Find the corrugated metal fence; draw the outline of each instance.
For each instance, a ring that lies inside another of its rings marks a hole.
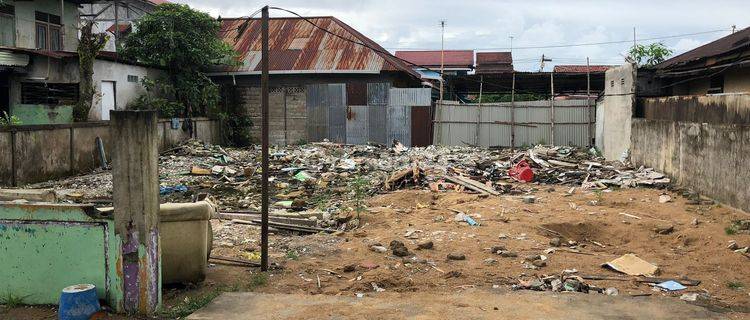
[[[439,145],[476,145],[486,147],[501,147],[543,144],[586,146],[591,144],[595,119],[595,102],[584,100],[555,100],[553,108],[549,100],[506,103],[460,104],[453,102],[446,102],[436,108],[436,119],[433,142]]]
[[[389,83],[367,83],[367,106],[347,105],[346,84],[319,84],[307,86],[307,129],[309,141],[321,141],[325,139],[335,142],[353,144],[364,144],[370,142],[388,144],[395,139],[407,146],[411,145],[412,125],[411,108],[431,105],[430,88],[391,88]]]

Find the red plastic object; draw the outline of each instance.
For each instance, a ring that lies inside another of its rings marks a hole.
[[[531,182],[534,178],[534,174],[529,164],[524,160],[522,160],[513,167],[508,170],[508,174],[514,179],[518,181],[527,182]]]

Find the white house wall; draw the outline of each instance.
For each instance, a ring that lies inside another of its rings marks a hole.
[[[94,72],[93,79],[96,92],[92,109],[89,111],[89,120],[101,120],[101,85],[102,81],[115,81],[116,110],[121,110],[126,108],[128,104],[146,92],[145,88],[142,86],[141,81],[145,76],[153,79],[166,76],[166,72],[162,70],[140,66],[123,64],[106,60],[97,60],[94,66]],[[133,75],[138,77],[138,82],[128,82],[128,75]]]

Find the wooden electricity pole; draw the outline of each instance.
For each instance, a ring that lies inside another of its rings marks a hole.
[[[262,119],[261,123],[262,147],[262,179],[261,190],[262,194],[261,209],[261,271],[267,271],[269,263],[268,258],[268,242],[269,178],[269,94],[269,24],[269,6],[262,7],[262,21],[261,32],[262,42],[261,55],[262,53],[261,64],[262,71],[261,78],[261,109]]]

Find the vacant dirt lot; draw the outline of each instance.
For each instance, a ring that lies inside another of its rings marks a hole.
[[[569,196],[566,189],[541,187],[535,193],[537,201],[531,204],[524,203],[519,196],[482,197],[459,192],[400,191],[371,198],[369,210],[362,214],[363,225],[357,230],[336,235],[319,235],[287,238],[278,236],[272,237],[272,259],[282,267],[274,271],[265,286],[257,290],[272,293],[295,293],[341,295],[377,295],[375,287],[391,292],[439,292],[450,293],[469,288],[491,288],[495,285],[509,286],[525,280],[575,269],[579,275],[619,276],[616,272],[602,268],[601,264],[630,252],[659,267],[659,277],[699,279],[701,284],[673,293],[656,291],[648,284],[622,280],[585,281],[590,285],[602,288],[615,287],[624,295],[680,296],[684,293],[700,293],[697,303],[711,306],[715,310],[748,311],[750,276],[745,270],[750,261],[747,256],[726,248],[732,239],[742,246],[750,245],[750,234],[730,234],[725,230],[733,221],[748,218],[746,213],[716,205],[689,205],[677,193],[670,193],[673,202],[661,203],[657,200],[664,191],[651,189],[624,189],[606,193],[576,192]],[[390,251],[382,253],[371,251],[370,246],[378,243],[387,247],[392,240],[404,241],[411,255],[402,258],[394,256]],[[215,248],[215,254],[241,258],[257,248],[256,240],[230,248]],[[217,228],[230,228],[254,240],[258,231],[253,227],[231,225],[216,221]],[[529,255],[546,255],[546,266],[530,270],[523,259]],[[481,226],[454,221],[455,210],[470,214]],[[492,246],[503,246],[509,251],[517,253],[518,257],[504,257],[491,253]],[[553,237],[561,237],[563,244],[573,240],[578,243],[576,248],[550,246]],[[433,240],[434,249],[417,250],[417,243]],[[467,259],[458,261],[446,259],[449,253],[462,253]],[[232,279],[215,273],[214,279],[219,282]],[[228,273],[243,273],[239,268],[221,269]],[[244,274],[245,280],[253,277],[249,274]]]
[[[267,275],[260,274],[256,268],[215,264],[210,267],[207,280],[198,286],[165,289],[165,307],[187,311],[202,305],[221,291],[256,291],[270,293],[315,294],[396,298],[382,293],[408,293],[451,294],[468,290],[507,290],[517,282],[576,269],[578,275],[621,276],[616,272],[602,268],[601,264],[630,252],[660,268],[659,277],[699,279],[700,285],[672,293],[656,291],[648,284],[621,280],[584,280],[587,284],[600,288],[617,287],[620,296],[652,295],[643,299],[667,296],[677,300],[683,293],[700,293],[696,303],[738,319],[747,316],[750,299],[750,274],[746,272],[749,261],[747,256],[726,248],[732,239],[742,247],[750,245],[750,235],[725,230],[735,221],[749,218],[746,213],[717,205],[691,205],[675,192],[669,192],[672,202],[660,203],[658,198],[665,191],[652,189],[624,189],[601,193],[577,190],[570,195],[567,188],[528,185],[528,192],[536,196],[536,203],[524,203],[521,196],[482,196],[452,191],[438,193],[420,190],[402,190],[370,198],[368,210],[361,214],[361,228],[343,233],[300,236],[279,233],[271,235],[271,258],[275,268]],[[248,260],[257,254],[259,240],[258,227],[214,220],[214,255]],[[384,253],[371,250],[371,245],[380,243],[387,248],[392,240],[402,241],[409,250],[408,257],[395,257],[390,250]],[[15,309],[5,314],[18,319],[54,318],[54,310],[36,308],[30,318],[28,309]],[[524,260],[527,255],[545,255],[547,265],[533,270]],[[455,221],[456,211],[467,213],[481,225],[474,226]],[[491,252],[492,246],[503,246],[518,257],[504,257]],[[429,240],[433,242],[434,248],[418,250],[417,244]],[[464,254],[465,260],[448,260],[447,255],[453,253]],[[551,247],[550,239],[561,237],[562,247]],[[567,241],[576,241],[577,247],[566,246]],[[167,318],[180,315],[175,312],[162,317]]]

